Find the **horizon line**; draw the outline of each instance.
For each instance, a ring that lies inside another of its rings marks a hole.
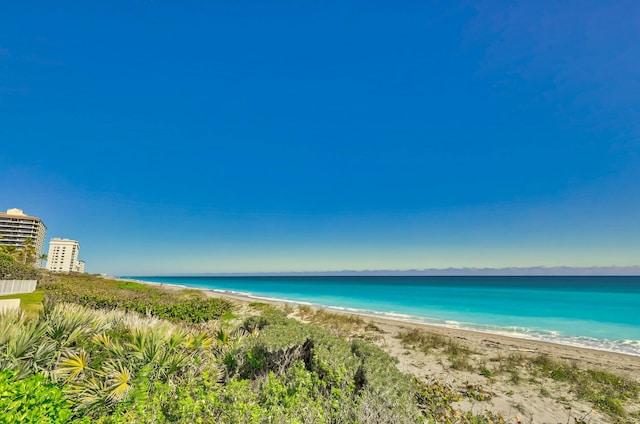
[[[640,276],[640,265],[632,266],[603,266],[581,267],[562,266],[550,267],[545,266],[490,268],[492,267],[435,268],[400,270],[391,270],[387,269],[377,270],[345,270],[323,271],[280,271],[258,272],[213,272],[191,273],[173,273],[150,275],[137,274],[141,276],[174,277],[259,276]]]

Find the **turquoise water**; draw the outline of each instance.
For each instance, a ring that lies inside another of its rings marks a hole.
[[[155,277],[139,276],[125,278],[202,288],[245,295],[259,299],[280,300],[320,306],[327,309],[340,310],[459,328],[464,328],[552,342],[626,353],[640,356],[640,277],[392,277],[307,277]]]

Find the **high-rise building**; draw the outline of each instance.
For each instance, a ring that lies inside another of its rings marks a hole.
[[[34,251],[35,255],[34,260],[34,265],[39,266],[41,262],[41,254],[43,249],[46,232],[46,227],[42,221],[37,217],[24,214],[23,210],[15,208],[9,208],[6,213],[0,211],[0,245],[10,246],[14,246],[19,250],[23,249],[25,241],[30,238],[33,243]]]
[[[79,249],[79,245],[78,241],[62,238],[52,238],[50,241],[46,269],[55,272],[84,272],[84,262],[79,260],[78,261]]]

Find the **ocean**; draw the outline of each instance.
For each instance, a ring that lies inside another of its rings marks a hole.
[[[129,276],[121,278],[186,286],[242,295],[261,300],[274,300],[318,306],[327,309],[436,325],[494,333],[555,343],[586,347],[640,356],[640,277],[611,277],[597,276],[553,277],[489,276],[473,277],[357,276],[179,277]]]

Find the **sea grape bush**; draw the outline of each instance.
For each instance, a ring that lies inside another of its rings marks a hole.
[[[277,399],[277,387],[283,393],[297,394],[302,387],[300,383],[304,381],[304,398],[309,399],[308,413],[326,418],[326,422],[380,422],[411,423],[424,421],[415,399],[412,382],[395,367],[395,360],[380,349],[359,341],[349,342],[319,327],[307,325],[285,318],[274,311],[263,314],[263,328],[258,337],[247,338],[226,356],[227,371],[232,378],[248,379],[254,381],[266,381],[268,392],[261,394],[282,405],[287,405],[286,399]]]
[[[73,415],[72,406],[66,399],[62,390],[58,387],[45,379],[43,375],[39,373],[32,374],[23,379],[18,379],[16,371],[5,370],[0,373],[0,422],[4,423],[45,424],[69,423]]]

